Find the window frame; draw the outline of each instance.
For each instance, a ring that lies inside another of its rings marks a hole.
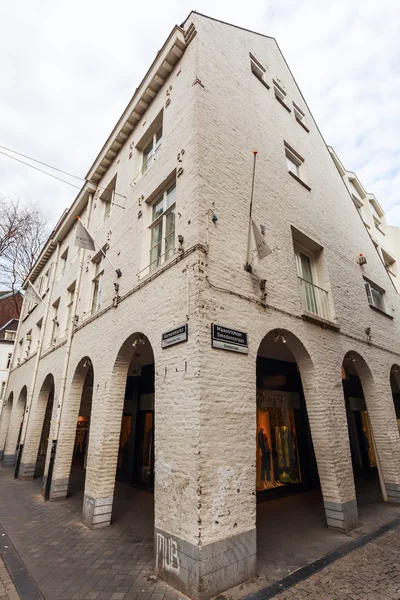
[[[305,118],[305,113],[293,102],[292,101],[293,106],[293,110],[296,122],[297,121],[309,134],[309,130],[306,125]]]
[[[304,165],[305,161],[303,157],[291,146],[284,140],[284,147],[286,163],[287,172],[297,181],[304,187],[309,191],[311,191],[311,187],[305,182],[304,177]],[[297,168],[295,173],[289,168],[288,161],[292,162]]]
[[[149,270],[152,272],[164,263],[171,259],[175,252],[176,213],[176,197],[177,189],[176,180],[175,180],[168,185],[167,185],[151,204],[152,216],[152,221],[149,226],[150,232],[150,259]],[[167,234],[167,218],[173,211],[175,215],[174,224],[174,229]],[[153,232],[161,223],[161,239],[155,244],[153,244]],[[171,251],[171,247],[166,250],[166,239],[172,235],[173,235],[174,246],[171,255],[166,257],[167,252]],[[154,218],[154,209],[160,202],[162,200],[162,212]],[[168,195],[172,190],[175,190],[175,200],[168,206]],[[160,247],[160,252],[155,260],[152,260],[152,252],[158,247]]]
[[[252,53],[249,53],[250,59],[250,65],[251,71],[256,78],[268,89],[270,89],[270,87],[266,81],[265,77],[266,71],[265,67],[258,61]]]
[[[158,152],[162,142],[164,132],[163,127],[164,124],[162,119],[160,124],[154,132],[148,137],[146,142],[143,144],[143,148],[141,151],[141,163],[142,161],[141,172],[142,176],[146,174],[151,167],[155,159],[155,157]],[[149,153],[145,155],[146,150],[150,145],[151,143],[151,148]],[[157,141],[157,135],[161,130],[161,135]],[[145,161],[145,156],[148,158]]]
[[[6,387],[6,381],[2,381],[1,383],[0,394],[0,399],[1,401],[4,397],[4,395]]]
[[[5,330],[4,337],[5,340],[11,341],[15,341],[16,337],[16,331],[12,330]]]
[[[90,314],[93,315],[98,311],[100,307],[103,288],[104,264],[105,258],[103,252],[100,252],[92,261],[95,266],[94,271],[94,275],[92,278],[92,287],[90,307]],[[106,251],[103,249],[104,253]]]
[[[386,291],[378,285],[368,279],[364,278],[364,285],[368,301],[370,307],[383,313],[389,316],[387,310],[385,298]],[[374,301],[374,296],[372,290],[380,295],[381,301],[379,307]]]
[[[12,353],[8,353],[7,359],[7,363],[5,364],[7,364],[6,369],[8,370],[10,368],[12,360],[13,353],[11,352]]]

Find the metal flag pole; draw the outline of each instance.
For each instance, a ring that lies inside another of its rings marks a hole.
[[[244,268],[248,272],[252,273],[252,267],[251,263],[252,259],[251,242],[252,216],[252,211],[254,191],[255,176],[257,152],[255,149],[253,152],[254,159],[253,164],[252,182],[249,215],[248,238],[246,262]]]
[[[87,228],[83,223],[79,215],[77,218],[90,237],[103,255],[105,259],[109,262],[113,269],[116,273],[118,278],[120,278],[122,274],[122,271],[118,268],[116,268],[104,251],[100,245],[97,242]]]

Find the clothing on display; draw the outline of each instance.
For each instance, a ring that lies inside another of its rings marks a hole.
[[[290,408],[275,407],[258,407],[257,412],[257,490],[271,489],[300,482],[301,476],[297,442],[294,409]]]

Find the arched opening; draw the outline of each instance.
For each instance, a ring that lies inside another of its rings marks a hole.
[[[357,352],[348,352],[344,358],[342,366],[342,381],[345,400],[353,471],[358,506],[382,500],[382,493],[379,478],[376,448],[371,423],[369,418],[365,396],[366,388],[373,384],[372,375],[364,359]]]
[[[42,426],[34,473],[34,478],[43,477],[45,468],[45,464],[48,446],[53,406],[54,402],[54,380],[53,375],[49,374],[45,379],[39,394],[37,405],[37,419],[39,427],[36,428],[39,430],[41,420],[43,424]]]
[[[293,556],[293,544],[297,545],[300,554],[313,554],[307,546],[308,533],[311,529],[323,531],[326,526],[325,514],[306,404],[310,399],[311,391],[315,386],[313,364],[307,351],[297,337],[285,330],[273,330],[264,337],[258,349],[256,370],[257,388],[257,424],[255,440],[256,452],[257,533],[259,570],[268,573],[276,562],[276,551]],[[291,526],[295,514],[296,527]]]
[[[397,425],[400,435],[400,366],[396,364],[392,366],[390,374],[390,381],[394,404],[396,416]]]
[[[73,448],[70,474],[69,478],[67,496],[83,492],[85,484],[86,467],[89,438],[94,376],[94,371],[90,358],[84,357],[79,363],[76,369],[73,379],[71,387],[70,395],[76,405],[79,403],[78,415],[76,422],[75,436]]]
[[[7,435],[9,427],[11,415],[13,404],[13,393],[11,392],[7,400],[3,406],[0,423],[0,461],[3,457],[6,441]]]
[[[121,380],[121,387],[124,391],[123,403],[116,474],[116,484],[112,518],[116,519],[131,511],[133,501],[136,507],[151,521],[153,517],[153,501],[149,501],[149,494],[153,494],[154,486],[154,392],[154,357],[152,347],[147,337],[139,332],[129,337],[121,348],[114,369],[114,386],[117,378]],[[132,487],[136,488],[132,495]]]
[[[4,450],[3,463],[6,466],[14,465],[16,458],[16,452],[19,442],[21,433],[27,398],[27,387],[23,386],[18,398],[17,402],[12,411]]]

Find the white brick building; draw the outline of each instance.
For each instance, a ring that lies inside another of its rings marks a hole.
[[[4,464],[14,464],[21,421],[20,479],[44,473],[44,493],[54,499],[67,496],[72,463],[85,465],[83,520],[90,528],[110,525],[116,477],[154,490],[155,530],[155,565],[165,579],[195,598],[208,598],[256,574],[256,501],[321,485],[328,526],[346,531],[357,523],[356,482],[366,470],[378,473],[384,500],[397,502],[400,495],[400,443],[395,408],[400,352],[399,298],[301,94],[274,39],[192,13],[180,28],[175,26],[87,175],[87,181],[68,212],[62,217],[29,277],[46,302],[24,307],[0,430],[0,447],[4,449]],[[252,215],[273,253],[246,270],[253,150],[258,150]],[[85,251],[73,245],[78,214],[121,275],[97,252]],[[179,326],[184,330],[180,344],[162,343],[162,335]],[[238,351],[223,350],[211,342],[211,324],[220,325],[218,344]],[[360,253],[368,262],[359,265]]]

